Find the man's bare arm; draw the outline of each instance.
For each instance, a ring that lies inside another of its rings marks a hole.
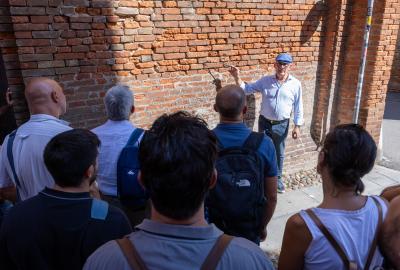
[[[276,207],[277,201],[277,177],[275,176],[273,177],[266,177],[265,180],[264,189],[264,193],[266,197],[266,205],[264,215],[262,222],[262,228],[260,234],[261,241],[265,240],[266,236],[266,228],[268,224],[272,217]]]

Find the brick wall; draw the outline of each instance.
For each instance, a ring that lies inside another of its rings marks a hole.
[[[392,68],[391,75],[388,87],[388,91],[399,92],[400,92],[400,28],[397,35],[397,41],[395,56],[392,64]],[[395,15],[394,19],[397,19],[397,21],[400,21],[400,17]],[[397,13],[398,14],[400,14],[400,7]]]
[[[53,77],[62,84],[67,95],[69,109],[65,117],[76,127],[94,127],[105,120],[102,99],[107,88],[117,83],[131,85],[135,92],[135,100],[137,111],[131,119],[139,126],[146,127],[161,113],[184,109],[198,114],[206,119],[212,128],[217,122],[217,115],[212,109],[215,93],[208,70],[222,79],[224,83],[232,83],[224,64],[238,65],[246,81],[255,80],[266,74],[273,74],[272,66],[276,53],[284,51],[291,51],[296,63],[292,73],[302,81],[306,124],[302,129],[302,137],[296,142],[288,138],[286,172],[292,172],[313,167],[316,159],[315,144],[335,122],[348,120],[346,113],[352,109],[351,97],[347,102],[338,93],[347,86],[356,66],[350,67],[345,61],[348,55],[357,55],[358,38],[361,32],[354,33],[350,23],[361,22],[363,15],[362,7],[352,1],[337,0],[323,1],[306,0],[276,1],[269,0],[223,1],[149,1],[59,0],[10,0],[8,11],[11,15],[15,47],[11,46],[15,56],[16,49],[19,69],[25,82],[31,77],[42,76]],[[388,21],[395,14],[390,5],[396,5],[396,1],[385,0],[379,9],[384,14],[381,21],[386,35],[396,27]],[[260,96],[256,94],[248,98],[251,109],[245,120],[249,125],[257,129]],[[362,111],[367,117],[372,114],[379,120],[381,99],[374,96],[378,110]],[[371,36],[379,48],[383,35],[377,33]],[[350,15],[349,8],[360,6],[359,17]],[[385,47],[389,58],[393,56],[394,47]],[[345,81],[340,85],[338,81],[342,77]],[[22,120],[23,114],[17,114]],[[353,34],[357,36],[350,41]],[[367,80],[378,80],[372,77]]]
[[[20,123],[25,120],[28,115],[28,113],[25,102],[23,98],[23,91],[24,87],[20,69],[20,66],[17,48],[15,35],[13,29],[13,25],[12,18],[10,14],[10,8],[8,0],[0,0],[0,55],[3,59],[4,66],[6,74],[7,82],[10,89],[13,93],[13,98],[17,101],[14,104],[14,110],[17,116],[17,121]]]

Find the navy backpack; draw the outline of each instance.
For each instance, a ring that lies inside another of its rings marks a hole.
[[[140,167],[139,160],[138,161],[139,139],[145,130],[136,128],[132,133],[126,145],[122,150],[118,159],[117,166],[117,187],[118,197],[123,205],[129,209],[133,210],[140,209],[144,207],[149,197],[145,190],[141,186],[138,181],[138,175]]]

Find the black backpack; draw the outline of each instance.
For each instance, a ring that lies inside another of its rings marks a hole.
[[[140,166],[138,158],[138,147],[136,144],[144,131],[144,129],[136,128],[132,133],[127,143],[120,153],[117,164],[117,189],[118,197],[122,205],[123,205],[129,209],[134,210],[140,209],[144,207],[149,196],[139,183],[137,177],[139,172]]]
[[[216,165],[218,176],[216,187],[209,192],[206,201],[206,207],[209,222],[213,223],[226,234],[243,237],[255,242],[259,237],[263,218],[265,210],[264,181],[264,163],[261,156],[257,151],[265,135],[262,133],[252,132],[248,137],[242,146],[224,148],[219,141],[220,150],[218,154]]]

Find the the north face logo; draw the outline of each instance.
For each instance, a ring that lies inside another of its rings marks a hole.
[[[136,175],[134,174],[136,173],[131,170],[127,172],[127,174],[133,176],[131,175]]]
[[[251,185],[250,181],[247,179],[243,179],[239,180],[237,183],[236,181],[237,186],[242,187],[250,187]]]

